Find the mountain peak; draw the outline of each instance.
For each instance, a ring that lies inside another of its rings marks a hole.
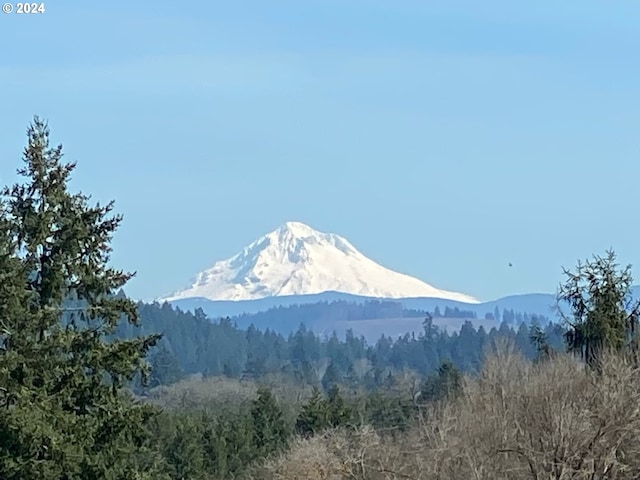
[[[302,222],[295,221],[287,221],[281,226],[276,231],[287,231],[296,236],[303,236],[316,235],[321,233]]]
[[[294,221],[286,222],[273,232],[267,234],[252,245],[266,239],[272,247],[279,248],[282,252],[287,251],[295,251],[299,253],[308,252],[311,245],[320,245],[329,246],[338,250],[347,255],[352,254],[359,255],[359,252],[344,238],[338,235],[331,233],[323,233],[303,223]],[[296,263],[301,259],[289,258]]]
[[[287,295],[301,295],[335,291],[370,297],[386,298],[430,297],[451,299],[471,303],[478,303],[475,299],[463,294],[440,290],[412,277],[386,269],[363,255],[346,239],[336,234],[320,232],[301,222],[288,221],[273,231],[261,237],[227,260],[217,262],[210,268],[199,273],[188,287],[159,300],[170,301],[185,298],[202,297],[214,300],[245,300]]]

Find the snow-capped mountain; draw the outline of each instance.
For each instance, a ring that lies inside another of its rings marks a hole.
[[[434,297],[470,303],[479,303],[475,298],[459,293],[441,290],[410,276],[395,272],[381,266],[363,255],[347,240],[335,234],[319,232],[304,224],[297,222],[287,222],[276,230],[260,238],[229,259],[217,262],[210,268],[198,274],[190,287],[157,300],[168,301],[198,297],[203,297],[212,300],[248,300],[287,295],[305,295],[331,291],[341,292],[369,297],[388,298]]]

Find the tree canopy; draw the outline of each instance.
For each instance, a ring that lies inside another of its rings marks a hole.
[[[22,167],[17,172],[24,180],[1,190],[0,206],[0,478],[27,480],[104,478],[109,479],[159,478],[155,458],[148,449],[147,421],[157,412],[149,406],[136,403],[124,393],[123,386],[137,375],[146,373],[145,353],[159,340],[157,335],[124,340],[107,340],[122,320],[137,324],[136,304],[116,294],[133,275],[109,266],[110,242],[122,219],[121,215],[112,215],[113,204],[89,206],[89,196],[70,192],[67,186],[76,163],[63,163],[62,146],[51,147],[48,125],[36,116],[28,129]]]
[[[640,299],[633,300],[631,293],[632,279],[630,264],[621,270],[616,261],[616,253],[609,249],[604,257],[596,256],[585,262],[578,262],[575,272],[564,269],[566,280],[560,287],[558,294],[559,305],[564,304],[569,306],[571,314],[566,314],[560,306],[558,310],[569,328],[565,336],[568,350],[579,355],[591,366],[595,366],[601,353],[606,350],[636,352],[636,332],[640,315]]]

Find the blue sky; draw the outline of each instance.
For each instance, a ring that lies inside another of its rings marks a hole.
[[[346,237],[365,254],[387,267],[415,276],[436,286],[490,299],[510,294],[554,290],[562,278],[561,267],[613,246],[622,261],[636,265],[636,278],[640,279],[639,223],[640,127],[640,3],[633,1],[387,1],[363,0],[131,2],[45,2],[45,14],[0,16],[0,183],[13,182],[25,141],[25,130],[34,113],[49,120],[54,141],[64,144],[67,159],[79,162],[72,186],[103,202],[113,198],[125,220],[114,241],[113,264],[139,272],[126,291],[134,297],[148,299],[182,288],[194,274],[285,222],[293,219]]]

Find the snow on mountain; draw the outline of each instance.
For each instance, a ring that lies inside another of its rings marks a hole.
[[[476,299],[463,294],[441,290],[412,277],[386,269],[363,255],[347,240],[335,234],[319,232],[304,224],[297,222],[287,222],[276,230],[260,238],[229,259],[217,262],[210,268],[198,274],[190,286],[158,300],[162,302],[197,297],[202,297],[212,300],[248,300],[278,296],[314,294],[329,291],[334,291],[370,297],[386,298],[434,297],[470,303],[480,303]]]

